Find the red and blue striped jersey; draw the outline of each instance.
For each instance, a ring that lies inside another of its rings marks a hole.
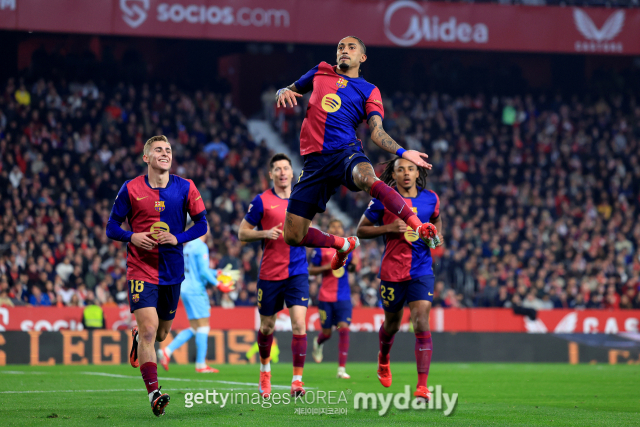
[[[260,268],[259,279],[273,281],[283,280],[299,274],[308,274],[308,266],[305,247],[298,247],[290,246],[285,243],[282,234],[276,240],[264,239],[262,243],[263,247],[263,253]],[[266,230],[284,224],[289,199],[283,199],[278,196],[273,188],[257,196],[253,199],[245,216],[245,221],[261,230]]]
[[[328,302],[335,302],[339,301],[350,300],[350,289],[347,268],[351,264],[353,253],[350,253],[347,258],[346,264],[338,270],[330,270],[322,272],[322,280],[319,292],[319,301]],[[311,263],[316,266],[320,266],[330,264],[336,250],[332,248],[318,248],[314,250]]]
[[[295,86],[303,92],[313,89],[302,126],[300,138],[300,146],[301,156],[316,152],[329,153],[356,146],[362,150],[362,143],[356,136],[356,128],[362,122],[368,120],[374,115],[385,117],[380,92],[378,88],[361,77],[354,78],[336,73],[336,67],[325,62],[321,62],[295,82]]]
[[[151,188],[146,174],[125,182],[117,196],[111,212],[110,218],[121,224],[127,218],[133,233],[167,231],[174,235],[185,231],[188,213],[195,222],[207,214],[200,194],[193,182],[175,175],[170,175],[166,188]],[[127,280],[139,280],[160,285],[180,284],[184,279],[184,268],[183,245],[160,245],[149,251],[137,247],[130,242],[127,246]],[[152,238],[158,238],[156,233]]]
[[[379,276],[383,281],[399,282],[433,274],[431,253],[429,248],[419,237],[417,233],[410,229],[404,233],[388,233],[384,236],[385,246]],[[439,216],[439,199],[434,191],[418,189],[419,193],[415,198],[402,197],[405,202],[413,211],[423,223],[435,221]],[[394,222],[398,217],[385,208],[379,200],[373,198],[364,214],[371,222],[377,225],[386,225]]]

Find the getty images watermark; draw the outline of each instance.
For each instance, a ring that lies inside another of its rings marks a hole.
[[[297,406],[310,405],[316,405],[316,407],[295,407],[294,415],[320,415],[324,414],[347,415],[351,397],[354,410],[376,410],[380,416],[385,416],[392,407],[399,410],[442,410],[444,416],[449,416],[456,407],[458,399],[458,393],[449,394],[442,392],[442,386],[438,385],[428,387],[433,396],[427,404],[423,399],[414,398],[409,385],[405,385],[403,393],[367,393],[359,392],[352,396],[352,390],[336,391],[308,390],[304,396],[291,396],[289,392],[277,393],[272,393],[270,397],[265,399],[259,393],[237,392],[232,391],[223,393],[215,390],[206,390],[202,393],[185,392],[185,407],[190,408],[197,404],[212,404],[223,408],[228,405],[256,405],[266,409],[280,405],[288,405],[292,403]],[[326,405],[318,408],[317,405]]]

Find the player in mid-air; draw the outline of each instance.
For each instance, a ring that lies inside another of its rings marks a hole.
[[[143,159],[148,165],[147,174],[125,182],[118,193],[107,224],[106,233],[109,238],[127,243],[127,273],[130,311],[135,314],[137,325],[132,331],[133,342],[129,361],[134,368],[139,366],[146,387],[153,412],[157,416],[163,415],[170,398],[166,393],[162,393],[158,383],[156,357],[154,343],[163,341],[169,333],[179,301],[180,286],[184,279],[183,243],[196,239],[207,232],[206,211],[200,194],[192,181],[169,173],[172,165],[172,149],[167,138],[163,135],[150,138],[144,145]],[[192,217],[195,226],[185,231],[188,214]],[[132,231],[123,230],[120,225],[127,219]]]
[[[408,303],[416,339],[415,348],[418,376],[417,388],[413,396],[429,401],[431,395],[427,387],[427,380],[433,347],[429,325],[429,313],[433,299],[434,279],[430,249],[409,226],[385,208],[379,200],[373,199],[362,217],[356,233],[360,238],[369,239],[384,235],[385,247],[380,268],[380,294],[385,312],[385,320],[379,330],[378,378],[383,386],[388,387],[392,384],[389,355],[395,333],[399,331],[405,301]],[[406,159],[396,158],[388,163],[380,178],[391,186],[396,185],[398,193],[402,196],[411,210],[425,223],[431,221],[439,233],[430,241],[436,246],[442,244],[442,219],[440,215],[439,199],[435,192],[426,189],[427,170],[419,167]]]
[[[352,265],[353,252],[349,254],[346,260],[345,265],[337,270],[332,270],[331,262],[336,250],[331,248],[316,248],[313,254],[309,271],[309,275],[321,275],[321,285],[318,296],[319,302],[318,306],[322,331],[313,342],[312,356],[317,363],[323,362],[323,343],[331,337],[333,325],[337,327],[339,338],[339,364],[337,377],[346,379],[350,378],[345,369],[349,346],[349,326],[351,322],[352,309],[348,270]],[[344,230],[342,222],[336,218],[329,221],[328,232],[337,236],[344,236]]]
[[[302,378],[307,346],[305,320],[309,298],[308,266],[305,247],[291,247],[283,241],[282,229],[293,178],[293,171],[290,159],[284,154],[276,154],[269,161],[269,175],[274,184],[272,188],[255,197],[251,203],[247,213],[240,226],[239,239],[244,242],[263,241],[263,250],[258,283],[258,308],[261,322],[257,340],[260,354],[260,394],[266,398],[271,394],[271,377],[270,358],[276,314],[284,308],[285,301],[289,310],[293,335],[291,347],[293,359],[293,375],[291,389],[291,395],[305,395]]]
[[[385,183],[377,178],[370,161],[363,152],[362,142],[356,138],[356,128],[362,121],[367,121],[373,142],[383,149],[411,161],[421,167],[432,168],[424,159],[428,155],[416,151],[402,149],[384,130],[382,124],[384,112],[379,89],[359,76],[361,64],[367,60],[365,45],[358,37],[349,36],[340,40],[337,49],[337,66],[332,66],[323,61],[289,86],[278,91],[276,95],[277,106],[297,105],[296,98],[312,90],[300,136],[300,151],[304,158],[304,165],[298,181],[294,187],[290,199],[283,232],[285,241],[288,245],[318,248],[333,248],[337,250],[332,262],[332,267],[335,271],[343,266],[348,256],[360,243],[356,236],[345,238],[325,233],[309,226],[315,214],[325,211],[327,202],[342,184],[352,191],[364,190],[377,199],[391,212],[413,228],[424,241],[435,238],[436,231],[432,224],[422,222],[407,206],[402,197]]]
[[[195,369],[197,373],[218,373],[217,369],[209,367],[206,363],[206,358],[208,346],[210,307],[209,297],[206,288],[207,283],[217,287],[220,291],[225,293],[233,290],[240,275],[239,270],[233,270],[231,264],[227,265],[224,269],[209,269],[209,249],[206,243],[208,232],[199,238],[187,243],[184,247],[185,273],[185,279],[181,287],[181,297],[191,327],[180,332],[166,348],[157,350],[158,361],[168,372],[170,359],[173,352],[195,336],[196,346],[196,360]]]

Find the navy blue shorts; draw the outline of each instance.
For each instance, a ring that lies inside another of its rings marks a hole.
[[[381,280],[380,287],[380,295],[383,302],[383,309],[388,312],[392,313],[396,313],[403,309],[405,301],[408,303],[415,301],[425,300],[431,302],[433,301],[434,283],[435,279],[434,275],[426,275],[417,278],[401,282],[391,282]]]
[[[335,194],[342,184],[352,191],[357,192],[361,190],[353,182],[352,171],[356,164],[364,162],[371,164],[370,160],[360,150],[360,146],[355,146],[348,149],[329,154],[315,153],[304,156],[304,165],[298,181],[294,186],[290,196],[287,211],[310,220],[314,218],[315,214],[325,212],[327,203],[333,194]]]
[[[156,308],[159,319],[166,320],[173,320],[175,315],[179,300],[181,284],[167,285],[159,285],[139,280],[128,280],[128,292],[130,308],[131,313],[138,309],[148,307],[152,307]]]
[[[284,302],[289,307],[296,305],[308,307],[309,297],[309,286],[308,275],[302,274],[289,277],[290,278],[278,281],[258,280],[258,306],[260,315],[271,316],[276,314],[284,308]]]
[[[339,322],[345,322],[349,325],[351,323],[352,311],[352,305],[350,300],[343,300],[345,301],[329,302],[319,301],[318,306],[320,318],[320,321],[322,329],[331,329],[332,326],[337,326]]]

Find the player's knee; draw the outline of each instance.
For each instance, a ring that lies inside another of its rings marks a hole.
[[[413,324],[414,332],[426,332],[430,330],[429,325],[428,316],[419,316],[414,319]]]
[[[145,342],[148,342],[153,343],[156,339],[157,334],[158,330],[157,331],[157,326],[153,325],[144,325],[146,326],[139,327],[139,339]]]
[[[326,337],[328,338],[331,337],[332,331],[331,329],[322,329],[322,334]]]
[[[296,231],[297,230],[285,229],[283,236],[285,243],[291,246],[298,246],[302,240],[303,236],[300,235],[302,234]]]
[[[271,335],[274,331],[275,326],[275,322],[271,319],[263,319],[261,323],[260,330],[261,331],[263,335]]]
[[[169,330],[163,330],[159,329],[156,334],[156,341],[159,342],[163,342],[166,338],[168,335]]]
[[[374,175],[357,173],[353,175],[354,183],[362,190],[366,192],[370,192],[372,185],[379,179]]]
[[[302,320],[298,320],[294,321],[292,318],[292,331],[294,335],[304,335],[306,332],[305,323],[304,319]]]
[[[386,333],[392,335],[396,334],[399,330],[400,326],[400,322],[394,321],[385,321],[384,325],[384,329]]]

